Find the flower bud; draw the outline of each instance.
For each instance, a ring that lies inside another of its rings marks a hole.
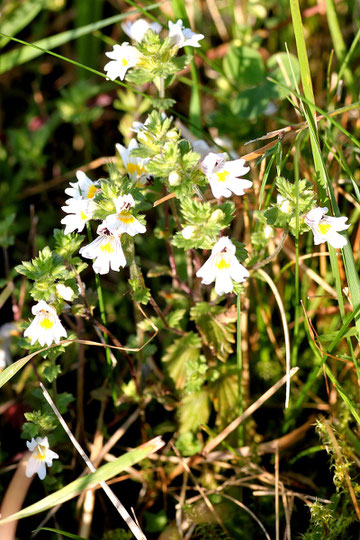
[[[178,131],[175,129],[171,129],[167,134],[167,138],[171,140],[175,140],[178,139],[179,135]]]
[[[181,231],[183,236],[185,239],[189,239],[193,237],[193,236],[196,231],[196,227],[194,226],[188,225],[190,226],[187,226]]]
[[[224,214],[222,210],[220,209],[216,209],[212,214],[210,217],[209,222],[217,222],[221,220],[223,218]]]
[[[56,293],[62,298],[67,301],[72,301],[75,295],[75,294],[72,288],[64,285],[65,284],[58,283],[56,286]]]
[[[169,175],[168,179],[169,183],[171,186],[175,186],[179,185],[181,181],[181,177],[178,172],[174,170]]]

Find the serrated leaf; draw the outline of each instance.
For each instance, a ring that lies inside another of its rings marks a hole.
[[[179,433],[182,434],[196,430],[200,424],[206,424],[208,421],[210,413],[210,409],[209,396],[206,390],[202,390],[202,391],[189,394],[183,398],[180,404],[178,412],[179,420]]]
[[[237,414],[236,407],[238,400],[238,377],[232,368],[231,372],[226,365],[226,369],[221,370],[221,375],[215,381],[211,383],[209,391],[214,407],[218,414],[216,420],[216,424],[221,428],[228,424]]]
[[[188,333],[188,334],[177,339],[167,348],[162,360],[167,365],[166,367],[169,374],[178,389],[183,388],[186,382],[187,373],[186,370],[186,366],[189,361],[197,360],[200,355],[201,341],[198,335],[192,332]]]
[[[202,336],[204,342],[218,359],[222,361],[226,361],[229,355],[233,352],[231,344],[235,342],[234,334],[236,329],[234,323],[226,323],[222,322],[221,318],[226,310],[226,308],[219,306],[211,306],[206,302],[199,302],[190,311],[190,316],[191,320],[195,321]]]

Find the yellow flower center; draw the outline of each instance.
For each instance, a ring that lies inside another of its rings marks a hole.
[[[222,257],[216,261],[215,265],[217,269],[222,270],[229,269],[230,267],[230,262],[226,259]]]
[[[124,67],[128,65],[128,63],[127,59],[123,58],[121,61],[121,62]]]
[[[135,219],[131,214],[129,211],[123,211],[119,213],[118,216],[119,221],[120,221],[125,224],[133,223],[135,220]]]
[[[92,185],[89,189],[87,194],[87,198],[90,199],[92,199],[95,195],[99,189],[94,185]]]
[[[48,330],[52,328],[53,326],[53,321],[48,318],[49,317],[45,317],[40,321],[40,325],[44,330]]]
[[[43,462],[41,461],[45,461],[46,457],[46,451],[45,447],[39,446],[37,446],[33,454],[33,457],[37,460]]]
[[[131,175],[135,173],[135,171],[137,175],[140,176],[145,173],[145,170],[143,166],[137,163],[135,163],[129,162],[126,167],[127,172]]]
[[[82,211],[80,211],[80,214],[81,220],[85,220],[87,219],[87,215]]]
[[[112,246],[110,240],[109,242],[100,246],[100,250],[105,254],[109,254],[114,252],[114,250]]]
[[[322,235],[326,235],[331,229],[331,225],[328,223],[320,223],[318,226],[318,230]]]
[[[226,181],[230,174],[228,171],[225,170],[217,173],[216,172],[218,180],[218,181],[222,182]]]

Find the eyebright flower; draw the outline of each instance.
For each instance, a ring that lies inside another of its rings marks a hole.
[[[91,199],[87,200],[79,199],[68,199],[66,205],[62,206],[62,210],[68,214],[60,222],[65,225],[64,235],[66,235],[76,230],[80,233],[84,228],[86,223],[92,218],[97,206],[95,202]]]
[[[348,229],[350,225],[345,223],[348,218],[344,216],[339,217],[325,216],[328,211],[327,207],[316,207],[309,211],[304,217],[304,221],[311,229],[314,235],[314,244],[318,245],[327,241],[333,248],[343,248],[347,243],[347,239],[345,236],[338,234],[338,231],[342,231]]]
[[[207,285],[215,281],[215,290],[218,295],[225,293],[230,293],[233,289],[233,281],[240,283],[245,281],[249,274],[246,268],[240,264],[235,254],[236,248],[228,237],[221,237],[216,243],[212,249],[210,257],[201,268],[197,271],[196,276],[202,278],[202,283]]]
[[[193,32],[189,28],[185,28],[181,19],[174,23],[170,20],[168,24],[169,28],[169,32],[168,37],[172,39],[173,43],[179,48],[186,47],[184,46],[200,47],[199,40],[204,38],[204,34],[197,34]]]
[[[98,182],[94,182],[82,171],[77,171],[76,176],[78,181],[74,183],[70,182],[70,188],[65,189],[65,193],[70,196],[71,199],[81,199],[86,200],[93,199],[96,194],[100,191],[99,184]]]
[[[27,460],[25,475],[30,478],[36,473],[42,481],[46,475],[46,465],[51,468],[53,459],[58,459],[59,455],[55,452],[49,449],[48,437],[40,438],[42,437],[37,437],[36,439],[32,438],[31,442],[27,441],[26,444],[29,450],[32,454],[28,461]]]
[[[125,42],[120,45],[114,45],[113,51],[105,53],[111,60],[104,67],[104,71],[106,72],[108,79],[114,80],[118,77],[123,80],[128,69],[129,69],[137,65],[140,59],[140,54],[138,50],[134,47],[128,44],[128,42]]]
[[[248,172],[251,168],[244,166],[245,162],[243,159],[238,159],[231,161],[225,161],[224,156],[220,154],[210,153],[201,161],[200,165],[201,169],[208,178],[212,192],[215,198],[226,197],[230,197],[232,192],[237,195],[243,195],[245,189],[252,187],[252,182],[240,177]]]
[[[150,23],[144,19],[140,18],[134,22],[127,21],[121,24],[123,31],[132,39],[137,42],[141,42],[145,35],[150,28],[153,32],[158,33],[161,31],[162,27],[159,23],[155,22]]]
[[[138,144],[135,139],[131,139],[128,148],[127,148],[120,144],[116,144],[116,148],[120,155],[125,169],[129,176],[137,187],[143,188],[147,183],[149,176],[146,170],[146,165],[150,159],[145,159],[137,157],[131,156],[130,154],[133,149],[138,148]]]
[[[146,227],[140,223],[132,214],[130,209],[135,206],[135,201],[131,194],[127,195],[121,196],[114,200],[116,211],[116,213],[109,215],[103,223],[103,226],[107,228],[111,233],[116,234],[126,233],[133,237],[137,234],[146,232]]]
[[[67,332],[62,325],[54,307],[42,300],[32,307],[32,313],[36,316],[24,333],[24,337],[30,337],[32,346],[37,340],[41,346],[45,345],[50,346],[52,342],[59,343],[61,337],[67,338]]]
[[[81,248],[79,252],[84,258],[95,259],[93,263],[93,268],[96,273],[105,274],[109,272],[110,268],[115,271],[119,271],[121,266],[122,267],[126,266],[126,260],[122,248],[120,237],[120,235],[111,233],[102,223],[98,226],[97,231],[98,237],[88,245]]]

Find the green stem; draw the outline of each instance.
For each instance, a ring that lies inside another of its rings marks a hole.
[[[238,416],[241,416],[243,412],[242,386],[242,359],[241,336],[241,307],[240,292],[237,296],[237,345],[236,349],[237,353],[237,362],[238,384]],[[240,424],[238,431],[238,441],[239,447],[243,446],[244,433],[243,428],[243,424]]]

